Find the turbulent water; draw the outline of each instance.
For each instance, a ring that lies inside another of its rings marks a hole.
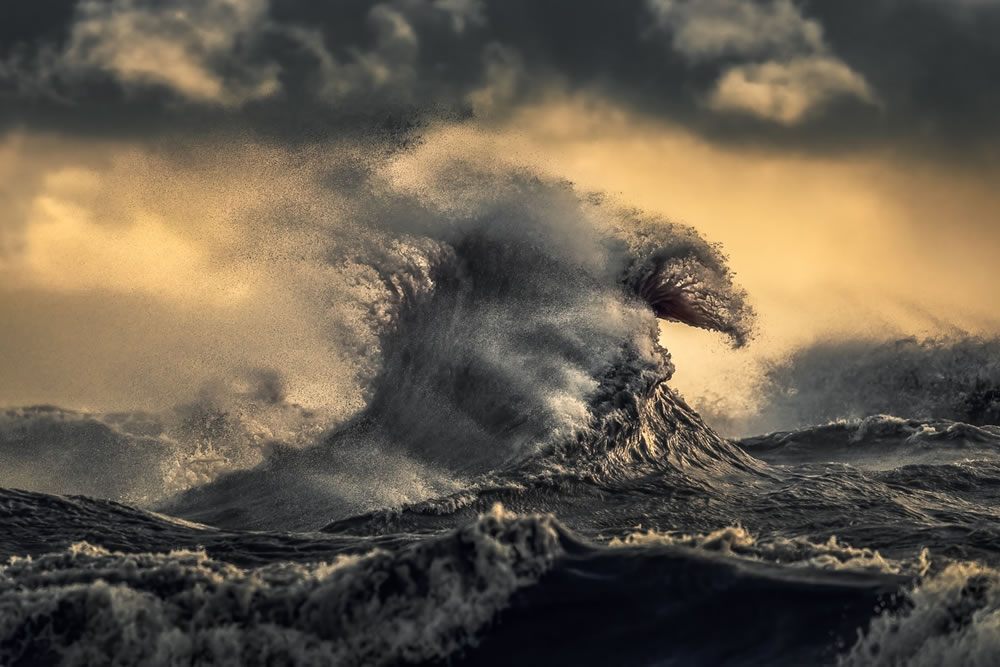
[[[0,554],[0,665],[330,664],[905,665],[995,665],[1000,661],[1000,429],[990,424],[998,409],[993,347],[983,342],[962,366],[961,343],[904,343],[903,357],[871,352],[866,372],[836,377],[841,396],[857,381],[853,410],[834,407],[812,426],[789,419],[788,430],[734,442],[721,437],[668,385],[675,363],[658,343],[657,317],[717,331],[742,347],[753,335],[753,313],[719,250],[690,230],[624,210],[526,174],[475,176],[461,171],[445,175],[455,186],[389,187],[370,174],[351,182],[354,209],[379,222],[365,241],[326,249],[334,274],[367,295],[363,310],[377,367],[365,388],[366,406],[344,422],[287,401],[275,372],[253,368],[227,386],[160,413],[86,413],[45,406],[8,409],[0,415]],[[872,376],[898,362],[913,366],[912,401],[864,402]],[[825,383],[821,364],[801,363],[786,376]],[[965,377],[931,361],[947,357],[978,379],[956,400]],[[814,414],[820,391],[813,389],[801,414]]]

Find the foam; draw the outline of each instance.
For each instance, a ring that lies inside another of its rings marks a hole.
[[[613,538],[608,545],[612,547],[655,545],[681,546],[719,553],[752,560],[772,562],[794,567],[810,567],[828,570],[849,570],[877,572],[910,576],[923,576],[931,570],[930,552],[924,548],[913,558],[903,560],[886,558],[876,550],[843,544],[833,535],[825,542],[816,542],[800,537],[791,538],[778,536],[760,540],[742,526],[736,525],[723,528],[707,534],[689,534],[665,532],[653,530],[632,532],[623,538]]]
[[[218,665],[311,664],[382,665],[442,658],[475,644],[479,635],[516,590],[537,580],[562,552],[552,519],[512,516],[498,506],[478,520],[451,533],[391,552],[382,550],[306,564],[280,563],[257,568],[242,568],[211,558],[201,551],[124,554],[83,543],[38,558],[14,557],[0,571],[0,664],[46,661],[57,655],[61,665],[166,665],[198,663]]]
[[[1000,662],[1000,572],[974,563],[955,563],[939,573],[920,582],[908,595],[910,602],[909,608],[901,612],[887,613],[875,619],[857,643],[838,662],[843,667],[884,667],[904,665],[911,667],[987,667]]]

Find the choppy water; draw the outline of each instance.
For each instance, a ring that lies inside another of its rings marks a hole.
[[[994,405],[995,344],[981,343],[962,368],[977,381],[964,404],[943,388],[940,366],[918,366],[912,413],[833,421],[733,442],[720,436],[668,386],[674,363],[657,342],[657,317],[717,331],[741,345],[751,336],[753,315],[744,293],[733,285],[722,254],[691,231],[579,199],[568,186],[517,176],[488,190],[474,210],[401,195],[377,211],[405,211],[418,221],[355,251],[379,291],[370,318],[381,358],[363,410],[345,423],[327,424],[323,415],[284,401],[268,373],[255,373],[235,405],[189,405],[159,414],[87,414],[48,407],[9,409],[0,423],[0,555],[10,559],[0,570],[0,665],[340,664],[902,665],[994,665],[1000,661],[1000,428],[988,424]],[[924,349],[929,359],[958,359],[955,345],[936,343]]]

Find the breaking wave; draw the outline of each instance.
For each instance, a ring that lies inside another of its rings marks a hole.
[[[218,381],[202,387],[191,401],[161,413],[138,412],[88,413],[47,406],[0,409],[0,487],[26,488],[47,493],[80,494],[147,506],[194,486],[208,483],[222,474],[259,465],[275,447],[297,448],[311,444],[329,428],[329,417],[321,410],[307,409],[284,399],[280,376],[271,369],[251,369],[227,382]]]
[[[678,440],[696,439],[672,454],[681,458],[740,459],[743,454],[711,433],[662,383],[674,372],[669,354],[657,344],[656,316],[719,331],[741,346],[752,332],[753,313],[742,290],[735,287],[721,251],[691,230],[583,198],[567,185],[518,174],[490,182],[486,200],[456,209],[445,207],[425,192],[396,192],[390,210],[406,209],[419,219],[433,217],[437,222],[422,233],[382,238],[366,251],[367,268],[381,297],[371,311],[381,353],[381,369],[372,381],[367,408],[313,446],[301,449],[281,448],[257,468],[228,475],[162,506],[165,512],[212,524],[247,527],[319,527],[331,518],[451,494],[477,476],[511,467],[566,464],[614,475],[638,460],[666,461],[669,454],[639,435],[627,437],[642,414],[655,410],[692,414],[684,419],[697,430],[676,429]]]
[[[707,402],[701,409],[708,419],[725,427],[728,432],[750,435],[805,427],[837,420],[855,420],[882,414],[922,420],[946,420],[979,426],[1000,424],[1000,339],[972,335],[925,339],[909,338],[887,342],[858,339],[823,342],[804,347],[781,359],[766,363],[761,377],[754,382],[753,408],[747,416],[728,414],[734,412]]]

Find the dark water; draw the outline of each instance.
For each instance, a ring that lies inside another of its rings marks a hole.
[[[235,408],[193,404],[158,414],[87,414],[46,407],[7,410],[0,428],[0,552],[8,562],[0,571],[0,665],[283,665],[506,664],[731,665],[992,665],[1000,663],[1000,430],[982,354],[961,368],[979,381],[965,403],[955,398],[956,379],[944,393],[939,367],[913,387],[913,413],[834,421],[734,442],[721,437],[668,386],[674,363],[657,342],[656,317],[718,331],[742,346],[751,334],[753,314],[717,249],[688,230],[578,200],[570,189],[527,179],[508,182],[483,211],[454,223],[416,227],[364,252],[382,290],[372,321],[379,340],[380,370],[372,377],[366,408],[345,423],[328,425],[320,414],[284,401],[272,375],[257,372]],[[927,346],[928,359],[957,354],[955,344]]]

